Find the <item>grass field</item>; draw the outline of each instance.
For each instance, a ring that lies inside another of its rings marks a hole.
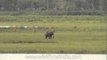
[[[102,53],[102,54],[106,53],[106,20],[107,18],[104,16],[56,16],[52,17],[48,16],[15,16],[0,16],[0,26],[33,26],[33,25],[47,27],[54,27],[55,31],[55,38],[53,39],[45,39],[44,36],[45,30],[43,29],[37,29],[36,32],[34,32],[31,30],[18,30],[15,32],[10,31],[6,30],[0,30],[0,52],[3,53]],[[20,17],[22,18],[19,18]],[[3,21],[4,20],[6,21]]]

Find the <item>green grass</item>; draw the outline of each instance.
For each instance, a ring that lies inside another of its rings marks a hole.
[[[103,53],[107,50],[105,48],[106,46],[106,42],[105,33],[103,32],[97,33],[99,32],[58,32],[55,34],[55,38],[53,39],[45,39],[42,32],[32,33],[28,32],[30,33],[13,33],[7,32],[5,33],[1,33],[0,36],[1,37],[0,40],[0,49],[1,47],[0,51],[3,52],[17,52],[32,53],[39,53],[43,52],[46,53],[44,52],[49,53]]]
[[[5,22],[0,22],[0,25],[3,26],[7,25],[10,26],[16,25],[17,26],[24,26],[22,25],[32,26],[34,25],[48,27],[54,27],[56,31],[55,34],[55,38],[53,39],[45,39],[44,36],[44,29],[37,29],[37,31],[35,32],[32,31],[32,29],[26,30],[21,29],[20,31],[19,28],[16,32],[12,32],[10,29],[9,31],[7,30],[4,31],[0,30],[0,52],[3,53],[102,53],[102,54],[106,53],[106,20],[105,20],[106,18],[102,16],[88,16],[88,19],[87,16],[69,16],[66,18],[59,16],[53,17],[41,16],[37,17],[33,19],[36,20],[36,18],[41,19],[41,21],[24,21],[27,17],[24,18],[22,15],[23,19],[19,17],[20,21],[15,21],[11,20],[10,23],[7,19]],[[11,18],[16,18],[17,16],[13,17]],[[31,16],[27,18],[32,18],[32,16]],[[22,19],[23,21],[20,20]],[[10,17],[9,19],[11,19]],[[86,19],[88,20],[85,20]]]
[[[6,22],[10,22],[14,21],[21,22],[30,22],[35,21],[44,22],[48,22],[46,21],[50,22],[57,21],[57,22],[66,21],[72,21],[73,22],[82,20],[80,21],[98,21],[105,22],[103,21],[107,20],[106,16],[87,16],[89,15],[85,16],[44,16],[30,15],[22,15],[16,16],[12,16],[6,15],[8,16],[0,16],[0,22],[3,22],[1,21]]]

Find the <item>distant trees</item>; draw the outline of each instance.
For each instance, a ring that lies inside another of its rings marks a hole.
[[[86,12],[92,13],[90,12],[94,13],[92,12],[99,12],[97,13],[102,12],[107,12],[107,0],[0,0],[0,10],[3,11],[23,11],[21,10],[27,11],[25,10],[30,11],[40,11],[42,14],[42,12],[51,11],[50,14],[53,13],[52,11],[56,12],[56,14],[60,12],[60,13],[64,14],[68,14],[69,12],[69,14],[78,13],[78,12],[82,14],[83,13],[88,13]]]
[[[107,11],[107,0],[103,0],[103,6],[102,6],[104,11]]]

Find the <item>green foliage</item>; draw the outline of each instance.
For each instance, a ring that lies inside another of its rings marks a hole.
[[[22,11],[24,12],[25,11],[27,12],[25,13],[33,11],[34,13],[35,11],[35,15],[36,13],[37,15],[39,10],[39,14],[51,15],[83,15],[81,14],[86,15],[99,15],[104,14],[106,13],[107,15],[107,9],[106,5],[107,1],[105,0],[0,0],[0,11],[10,11],[8,12],[13,11],[19,12]],[[66,14],[69,13],[71,14]],[[99,12],[96,12],[97,11]],[[54,13],[55,11],[55,14]],[[102,13],[99,13],[100,12]]]

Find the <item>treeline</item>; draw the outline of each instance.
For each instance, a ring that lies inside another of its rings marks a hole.
[[[29,12],[28,11],[34,12],[34,14],[43,14],[47,15],[45,14],[52,15],[76,15],[80,14],[79,15],[83,14],[84,16],[84,14],[91,15],[106,14],[107,14],[107,0],[0,0],[0,11],[15,11],[20,12],[25,11]],[[17,13],[20,14],[22,13]]]

